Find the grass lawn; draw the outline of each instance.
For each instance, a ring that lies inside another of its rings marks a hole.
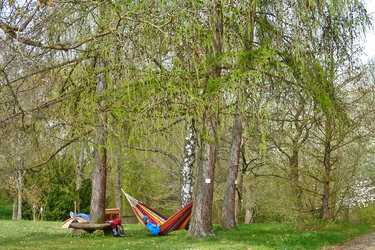
[[[191,238],[186,236],[186,231],[184,230],[173,232],[166,236],[153,236],[144,229],[138,224],[127,224],[123,225],[127,236],[123,238],[116,238],[112,236],[90,235],[80,236],[74,236],[69,234],[69,229],[64,229],[60,228],[61,222],[42,222],[22,221],[0,220],[0,249],[19,249],[23,248],[36,249],[60,249],[64,248],[73,249],[319,249],[324,246],[331,245],[336,245],[344,242],[351,238],[370,231],[374,229],[371,225],[355,224],[328,224],[319,228],[319,230],[297,230],[294,225],[277,223],[267,224],[240,224],[236,230],[226,231],[221,230],[218,224],[214,226],[216,237],[209,237],[202,239]]]

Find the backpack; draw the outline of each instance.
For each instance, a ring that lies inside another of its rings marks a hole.
[[[124,229],[123,228],[121,224],[117,224],[115,227],[114,229],[113,227],[113,235],[116,237],[125,237]]]
[[[124,229],[123,228],[121,224],[121,220],[120,219],[116,219],[112,221],[107,222],[111,224],[112,230],[114,237],[125,237]]]

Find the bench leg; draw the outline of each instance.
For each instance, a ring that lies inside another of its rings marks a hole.
[[[80,236],[86,234],[92,233],[92,231],[81,229],[77,229],[71,228],[70,231],[71,234],[78,235]]]

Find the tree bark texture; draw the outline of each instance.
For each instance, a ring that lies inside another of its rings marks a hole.
[[[96,67],[100,72],[97,76],[96,96],[98,97],[98,123],[96,128],[96,132],[95,141],[96,146],[94,150],[94,167],[93,172],[92,191],[91,206],[90,219],[90,223],[102,223],[105,221],[106,193],[107,161],[107,152],[106,148],[107,132],[105,127],[107,120],[107,115],[105,109],[105,103],[101,98],[106,88],[106,74],[102,71],[105,65],[103,57],[98,56],[96,63]]]
[[[179,207],[181,208],[192,200],[193,175],[192,177],[194,167],[196,150],[196,131],[194,122],[194,119],[189,119],[189,117],[186,121],[185,131],[184,152],[181,169],[180,186],[180,202]]]
[[[242,127],[240,110],[237,104],[236,109],[235,116],[232,134],[232,139],[230,151],[230,156],[227,169],[228,171],[226,182],[226,188],[222,208],[221,224],[222,228],[227,229],[231,229],[236,226],[235,211],[236,184],[238,172],[238,167],[240,155],[241,148],[242,132]]]
[[[212,224],[212,208],[213,196],[214,176],[214,172],[216,160],[217,142],[217,125],[216,118],[212,115],[207,118],[205,122],[208,129],[208,137],[212,138],[212,141],[207,141],[203,144],[198,168],[197,173],[197,178],[195,192],[194,204],[192,210],[192,215],[188,235],[196,237],[203,237],[211,235],[214,235]]]

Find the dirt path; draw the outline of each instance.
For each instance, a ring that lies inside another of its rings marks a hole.
[[[372,232],[372,233],[361,236],[358,237],[340,246],[335,247],[331,248],[327,248],[327,249],[334,250],[359,250],[375,250],[375,232]]]

